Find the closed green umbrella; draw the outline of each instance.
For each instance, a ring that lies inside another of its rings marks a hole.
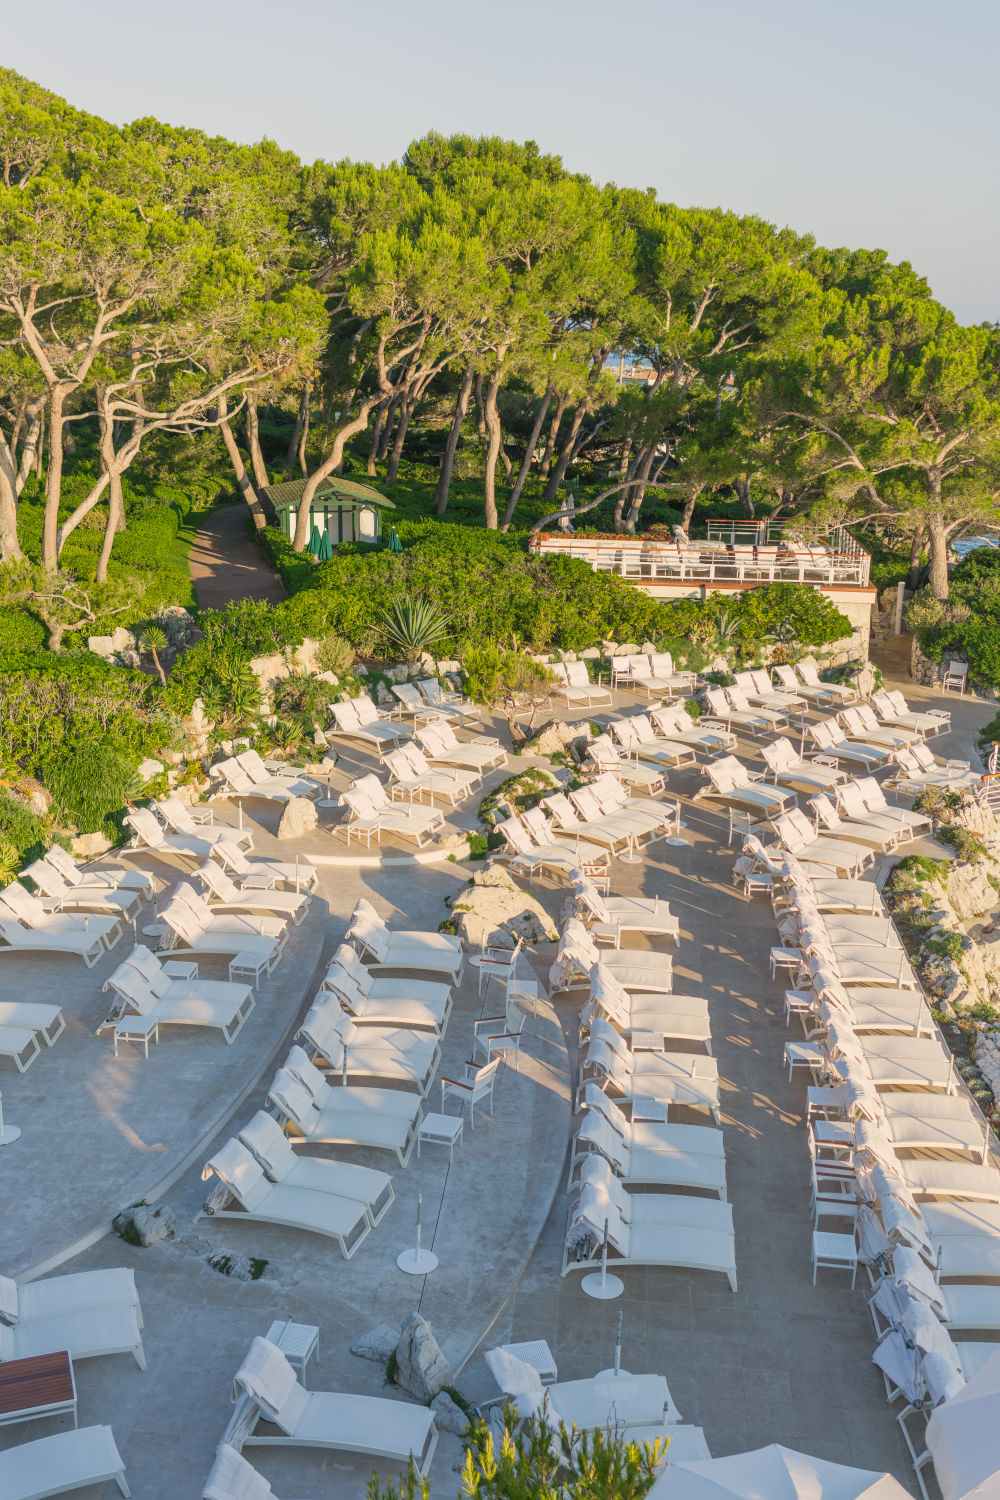
[[[328,532],[324,531],[320,537],[319,547],[316,556],[317,561],[324,561],[332,559],[333,555],[333,551]]]
[[[307,551],[311,553],[314,557],[318,558],[322,545],[322,538],[318,527],[314,522],[307,546]]]
[[[403,545],[397,533],[395,526],[391,526],[388,547],[392,552],[403,552]]]

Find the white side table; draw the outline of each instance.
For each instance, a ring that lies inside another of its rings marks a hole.
[[[448,1145],[450,1160],[453,1164],[455,1145],[462,1145],[464,1134],[464,1119],[462,1115],[448,1115],[430,1112],[425,1114],[418,1127],[417,1140],[417,1154],[419,1159],[421,1152],[421,1143],[424,1139],[429,1142]]]
[[[631,1119],[635,1121],[668,1122],[668,1106],[664,1103],[644,1096],[635,1096],[632,1101]]]
[[[303,1387],[306,1388],[306,1366],[318,1348],[319,1328],[309,1325],[301,1325],[287,1320],[274,1320],[265,1336],[267,1340],[280,1350],[291,1365],[298,1368]]]
[[[253,953],[242,952],[237,954],[231,959],[228,972],[230,982],[245,981],[249,980],[254,988],[258,987],[262,978],[268,971],[268,956]]]
[[[173,960],[162,964],[163,972],[171,978],[190,980],[198,978],[199,969],[198,961],[187,961]]]
[[[113,1035],[113,1056],[118,1057],[118,1045],[120,1040],[141,1041],[143,1045],[144,1055],[148,1060],[150,1038],[158,1045],[158,1021],[155,1016],[125,1015],[115,1023]]]

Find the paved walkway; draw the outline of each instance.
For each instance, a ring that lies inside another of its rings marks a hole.
[[[277,604],[287,597],[283,584],[257,543],[248,537],[249,511],[242,502],[216,510],[199,530],[190,550],[190,572],[199,604],[204,609],[223,609],[230,601],[246,598]]]

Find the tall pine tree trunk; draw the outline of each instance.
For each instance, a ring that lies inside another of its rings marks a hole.
[[[456,401],[455,409],[442,458],[440,471],[434,496],[435,514],[440,517],[446,515],[452,473],[463,423],[467,412],[472,389],[474,373],[470,363],[466,367]]]
[[[386,480],[387,486],[395,483],[397,477],[408,427],[412,413],[412,405],[410,401],[404,398],[401,405],[395,434],[387,468]]]
[[[508,530],[529,473],[545,416],[548,410],[554,390],[554,382],[550,379],[540,403],[529,438],[520,470],[504,511],[501,528],[504,532]]]
[[[287,474],[291,472],[299,456],[303,426],[307,424],[309,400],[308,386],[304,386],[301,396],[293,430],[288,446],[285,462],[285,470]]]
[[[559,392],[557,403],[549,429],[546,440],[545,448],[539,470],[540,479],[548,479],[553,455],[560,427],[568,402],[568,392]]]
[[[369,477],[374,477],[377,473],[376,465],[381,439],[382,431],[386,421],[388,406],[388,401],[383,398],[379,403],[376,413],[375,423],[372,432],[366,466],[366,472]]]
[[[569,433],[554,467],[552,468],[543,498],[554,499],[571,462],[580,428],[590,405],[589,393],[578,405],[571,422]]]
[[[48,431],[49,441],[49,455],[46,473],[46,489],[43,528],[42,563],[47,573],[55,572],[58,565],[58,517],[61,495],[63,460],[63,441],[64,403],[67,389],[57,384],[50,394]]]
[[[270,484],[260,445],[257,397],[255,391],[247,391],[246,398],[245,433],[254,484],[259,493]]]
[[[235,440],[227,414],[227,403],[225,397],[220,397],[217,406],[220,432],[235,475],[237,490],[248,506],[256,531],[263,531],[266,523],[262,505],[245,465],[242,455]]]
[[[487,436],[487,441],[484,476],[484,514],[487,528],[496,530],[499,525],[495,491],[496,466],[501,446],[501,426],[497,402],[497,397],[501,380],[502,366],[500,361],[491,375],[483,393],[483,413]]]
[[[917,589],[921,565],[921,552],[925,529],[919,525],[915,530],[911,540],[907,586],[911,590]]]

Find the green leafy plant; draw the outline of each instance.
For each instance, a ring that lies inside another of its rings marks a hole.
[[[940,841],[949,845],[955,849],[958,859],[966,863],[971,863],[988,854],[987,846],[976,834],[961,825],[956,824],[938,828],[936,836]]]
[[[341,635],[329,634],[320,641],[316,649],[315,662],[319,671],[330,672],[340,678],[349,672],[353,664],[355,653],[351,642]]]
[[[447,637],[450,623],[449,618],[432,602],[424,597],[410,600],[396,601],[381,616],[384,631],[390,643],[401,652],[406,662],[414,662],[435,643]]]
[[[940,938],[926,938],[923,943],[927,951],[941,958],[960,963],[965,950],[965,942],[960,934],[956,932],[950,932]]]
[[[466,690],[469,697],[493,710],[503,713],[513,742],[517,745],[526,740],[538,712],[549,706],[559,683],[555,674],[542,664],[519,652],[508,652],[492,643],[486,646],[469,650],[465,655]],[[527,713],[529,718],[525,729],[518,722],[518,716]]]
[[[81,833],[102,832],[117,842],[121,834],[121,819],[126,803],[126,796],[136,768],[136,759],[123,753],[122,748],[112,740],[80,744],[67,753],[52,757],[43,764],[43,777],[59,816],[77,827]]]
[[[0,840],[0,888],[11,884],[15,878],[21,865],[21,856],[15,845],[5,840]]]

